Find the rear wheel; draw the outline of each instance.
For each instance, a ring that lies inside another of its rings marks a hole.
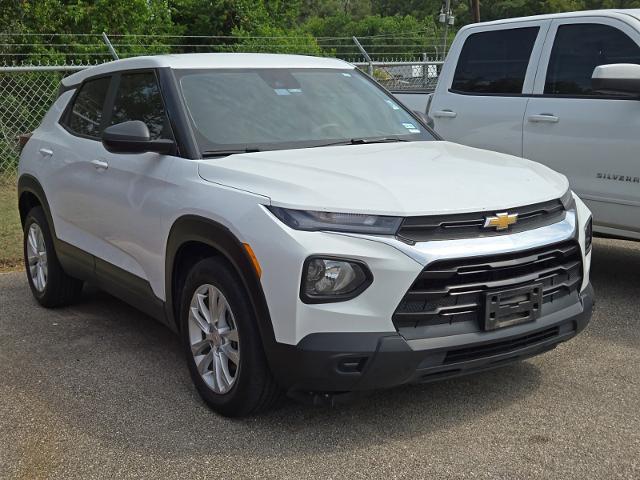
[[[54,248],[52,236],[43,209],[35,206],[26,216],[24,228],[24,255],[25,267],[32,294],[41,305],[48,308],[64,306],[73,302],[79,297],[84,283],[66,274],[59,262]]]
[[[249,307],[250,301],[244,288],[234,272],[225,261],[219,258],[208,258],[196,263],[187,276],[182,293],[181,310],[181,333],[191,377],[200,395],[212,409],[223,415],[235,417],[253,414],[271,407],[278,398],[280,391],[270,372],[261,343],[256,320]]]

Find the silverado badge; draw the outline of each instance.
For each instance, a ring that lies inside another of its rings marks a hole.
[[[498,231],[504,230],[508,229],[510,225],[517,223],[518,218],[518,214],[510,214],[505,212],[503,213],[499,213],[494,216],[486,217],[484,225],[484,228],[494,228]]]

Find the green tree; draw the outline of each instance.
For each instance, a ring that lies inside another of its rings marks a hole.
[[[351,39],[352,35],[358,37],[366,50],[377,57],[390,57],[400,59],[414,58],[421,52],[433,53],[433,37],[438,33],[432,18],[420,20],[412,16],[390,16],[370,15],[354,21],[349,15],[338,14],[333,16],[323,18],[315,17],[309,19],[303,27],[315,37],[334,37],[334,53],[343,56],[361,56]]]

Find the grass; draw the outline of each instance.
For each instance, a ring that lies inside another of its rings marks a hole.
[[[15,183],[10,180],[4,180],[0,178],[0,272],[4,272],[14,270],[22,269],[22,232],[17,205],[17,195]]]

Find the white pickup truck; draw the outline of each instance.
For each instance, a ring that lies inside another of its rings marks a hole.
[[[471,146],[516,155],[542,163],[566,175],[572,186],[593,212],[595,233],[640,240],[640,10],[600,10],[528,17],[469,25],[461,29],[457,35],[442,70],[437,87],[427,106],[427,114],[433,119],[435,129],[444,139]]]

